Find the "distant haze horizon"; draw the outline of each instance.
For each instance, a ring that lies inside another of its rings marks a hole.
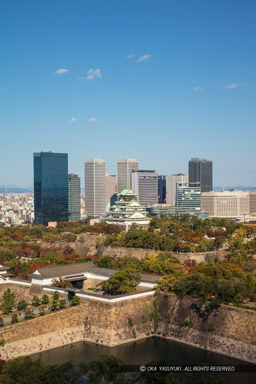
[[[33,193],[34,188],[33,186],[29,187],[25,186],[19,186],[15,184],[2,184],[4,185],[0,185],[0,193],[5,193],[5,189],[7,188],[7,193],[26,193],[26,191],[30,193]],[[240,186],[234,185],[236,186],[214,186],[213,189],[215,191],[227,190],[231,189],[249,191],[254,191],[256,190],[256,186],[246,186],[238,185]],[[84,188],[81,184],[81,192],[84,192]],[[19,192],[17,191],[20,190]]]

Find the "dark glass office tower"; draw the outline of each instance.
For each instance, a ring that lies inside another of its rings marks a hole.
[[[202,158],[192,158],[189,162],[189,183],[200,183],[201,187],[201,192],[207,192],[212,191],[213,183],[212,162],[211,160]]]
[[[61,222],[68,221],[68,154],[55,153],[49,152],[42,152],[40,153],[34,153],[34,206],[35,212],[34,225],[42,224],[46,225],[50,222]]]
[[[74,221],[79,221],[80,219],[80,190],[81,192],[80,185],[80,177],[78,177],[78,175],[73,174],[69,174],[68,177],[68,207],[69,221],[73,222]]]
[[[163,204],[165,202],[166,198],[166,176],[162,175],[159,175],[158,178],[158,202],[159,204]]]

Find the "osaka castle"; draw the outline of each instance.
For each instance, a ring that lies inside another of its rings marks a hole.
[[[122,192],[117,194],[117,200],[113,206],[111,206],[110,210],[107,214],[106,218],[106,222],[110,224],[116,224],[121,225],[130,226],[134,224],[139,225],[148,225],[150,222],[150,218],[147,217],[147,212],[143,206],[139,203],[137,199],[137,195],[132,190],[128,189],[124,189]]]

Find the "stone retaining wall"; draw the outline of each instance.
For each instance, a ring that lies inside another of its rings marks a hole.
[[[158,294],[154,296],[150,296],[112,303],[104,303],[94,300],[86,299],[81,301],[81,306],[68,309],[14,325],[5,327],[0,329],[0,340],[5,339],[5,346],[0,348],[0,358],[8,359],[23,355],[27,355],[79,341],[88,341],[109,346],[114,346],[155,335],[178,341],[243,360],[256,363],[256,311],[248,310],[223,305],[216,311],[207,317],[204,310],[199,301],[188,297],[181,299],[174,295]]]
[[[134,257],[140,259],[145,259],[151,255],[155,252],[157,254],[164,251],[148,249],[134,248],[118,247],[99,245],[97,248],[97,255],[100,256],[105,255],[123,257]],[[194,260],[198,262],[206,262],[209,260],[216,258],[221,261],[222,261],[226,252],[220,251],[211,251],[213,252],[191,253],[182,253],[172,252],[174,256],[182,262],[188,259],[190,260]]]

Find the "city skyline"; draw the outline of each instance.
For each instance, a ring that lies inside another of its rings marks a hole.
[[[154,0],[131,1],[119,3],[100,0],[90,3],[79,0],[74,3],[66,0],[40,3],[29,0],[25,2],[0,3],[1,24],[0,103],[1,142],[5,144],[0,151],[0,184],[14,184],[24,187],[31,186],[33,182],[32,153],[50,150],[57,153],[69,153],[69,171],[79,175],[83,186],[83,162],[90,158],[102,158],[106,161],[108,174],[116,174],[116,163],[119,158],[128,157],[138,159],[141,169],[155,169],[159,175],[169,175],[177,173],[187,173],[187,161],[194,157],[210,157],[214,164],[214,186],[235,185],[247,186],[256,184],[256,156],[254,145],[256,138],[255,124],[256,58],[254,47],[256,42],[255,2],[234,0],[207,2],[200,0],[194,5],[192,1],[163,0],[161,8]]]

